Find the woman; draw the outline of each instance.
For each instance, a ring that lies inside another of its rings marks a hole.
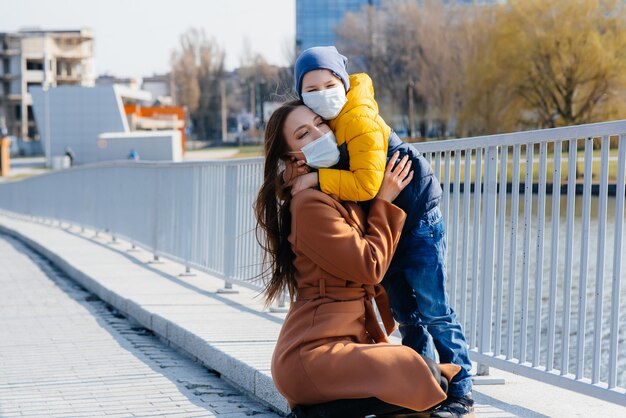
[[[317,146],[333,138],[329,127],[314,113],[297,100],[286,104],[274,112],[266,127],[264,180],[256,204],[256,214],[263,236],[261,241],[270,265],[271,277],[265,289],[269,304],[287,288],[293,302],[279,336],[272,360],[272,376],[277,387],[293,408],[297,405],[315,405],[342,399],[363,401],[351,404],[350,414],[343,412],[334,415],[344,417],[397,412],[401,410],[422,411],[437,405],[446,399],[447,382],[460,370],[459,366],[430,364],[410,347],[388,344],[386,336],[395,328],[384,289],[379,285],[390,263],[405,220],[405,213],[391,203],[412,178],[406,157],[393,169],[397,156],[390,161],[382,186],[367,215],[354,202],[342,202],[315,189],[304,190],[291,199],[288,191],[283,188],[280,163],[293,155],[303,160],[302,149],[308,150],[307,164],[312,157],[329,160],[337,157],[331,147],[321,148]],[[372,299],[376,300],[386,331],[381,330],[373,310]],[[360,409],[364,404],[368,410]]]

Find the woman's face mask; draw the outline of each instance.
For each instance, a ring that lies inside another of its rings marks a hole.
[[[340,154],[333,131],[329,131],[317,139],[307,144],[300,149],[304,156],[307,165],[313,168],[327,168],[337,164],[340,158]]]
[[[305,105],[326,120],[331,120],[338,116],[347,101],[344,85],[340,85],[330,89],[302,93],[302,98]]]
[[[286,155],[291,155],[300,160],[305,160],[307,165],[314,168],[326,168],[335,165],[339,160],[340,155],[335,136],[328,126],[319,115],[315,114],[311,109],[304,105],[301,105],[292,110],[283,123],[282,131],[288,150]]]

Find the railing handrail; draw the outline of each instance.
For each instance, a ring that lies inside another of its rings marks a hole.
[[[533,143],[560,141],[575,139],[593,138],[605,136],[615,136],[621,134],[626,133],[626,120],[620,120],[616,121],[602,122],[586,124],[526,131],[479,136],[475,137],[459,138],[422,142],[417,142],[412,144],[422,152],[441,152],[479,148],[485,148],[489,146],[506,146],[523,145]]]
[[[98,162],[70,167],[64,170],[58,170],[40,174],[36,176],[32,176],[15,180],[8,180],[3,183],[25,182],[44,176],[52,176],[60,174],[65,174],[66,171],[77,172],[87,170],[89,171],[106,168],[127,167],[151,168],[154,167],[177,167],[186,166],[190,167],[197,166],[227,166],[236,165],[243,162],[248,163],[256,163],[264,161],[264,157],[259,156],[257,157],[234,158],[215,160],[198,160],[175,162],[152,161],[132,160],[115,160],[102,162]]]

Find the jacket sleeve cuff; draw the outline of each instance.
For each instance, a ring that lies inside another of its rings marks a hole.
[[[389,226],[394,230],[400,232],[404,225],[406,218],[406,213],[400,208],[392,203],[377,197],[373,199],[373,202],[370,208],[370,216],[373,214],[382,214],[388,221]]]
[[[318,172],[319,178],[320,190],[325,193],[331,195],[329,194],[340,196],[340,173],[337,172],[340,170],[328,169],[319,169]]]

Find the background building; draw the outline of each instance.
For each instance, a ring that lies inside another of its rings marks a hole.
[[[4,119],[9,134],[25,140],[39,139],[32,108],[32,98],[28,90],[33,87],[54,87],[64,85],[94,86],[93,34],[90,29],[84,28],[77,30],[36,30],[26,29],[11,33],[0,33],[0,120]]]
[[[296,0],[296,48],[298,52],[314,46],[336,45],[335,29],[343,20],[347,12],[358,12],[365,6],[380,6],[383,0]],[[456,0],[455,4],[485,4],[502,3],[507,0]],[[448,0],[444,0],[444,3],[448,3]]]
[[[134,89],[138,89],[140,84],[138,79],[133,77],[120,77],[108,74],[104,74],[98,76],[95,81],[95,85],[122,85]]]
[[[172,105],[172,92],[173,90],[172,85],[173,81],[169,73],[167,74],[156,74],[142,78],[142,82],[141,89],[150,92],[153,98],[157,104],[168,105]]]
[[[318,46],[335,45],[335,34],[334,29],[344,18],[346,12],[359,12],[364,6],[371,5],[379,5],[381,0],[296,0],[296,47],[298,52],[314,46]]]
[[[137,152],[142,160],[167,161],[181,161],[183,152],[182,137],[184,123],[183,115],[168,109],[141,108],[140,104],[152,102],[152,95],[148,92],[121,85],[112,84],[88,87],[76,86],[60,86],[44,91],[40,85],[31,89],[35,117],[45,143],[46,153],[51,164],[56,157],[64,156],[68,149],[72,149],[75,164],[84,164],[128,158],[131,151]]]

